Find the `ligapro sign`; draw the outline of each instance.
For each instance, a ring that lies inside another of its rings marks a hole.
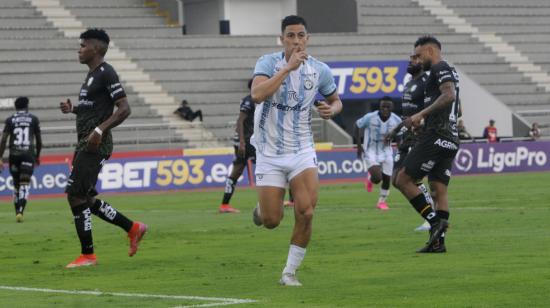
[[[550,142],[544,141],[528,141],[524,142],[483,143],[463,144],[461,145],[454,162],[453,170],[453,174],[497,173],[506,172],[541,171],[546,170],[550,170],[549,155],[550,157]]]

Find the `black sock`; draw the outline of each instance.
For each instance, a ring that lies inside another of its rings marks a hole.
[[[439,220],[439,218],[436,213],[432,208],[430,204],[426,199],[423,193],[421,193],[409,201],[418,213],[432,225],[433,225],[433,223]]]
[[[234,189],[237,181],[232,179],[228,177],[226,181],[224,194],[223,197],[222,204],[229,204],[231,198],[234,192]]]
[[[132,227],[133,222],[126,217],[115,209],[111,205],[104,201],[99,199],[96,199],[95,203],[90,206],[91,213],[99,217],[105,221],[118,226],[122,228],[128,233]]]
[[[75,207],[71,207],[74,219],[76,229],[81,245],[81,254],[93,254],[94,252],[93,248],[92,229],[92,220],[91,211],[87,203],[85,203]]]
[[[449,212],[440,210],[437,210],[436,212],[437,216],[438,216],[442,219],[449,220],[450,214]],[[439,240],[442,245],[445,243],[445,231],[441,236]]]

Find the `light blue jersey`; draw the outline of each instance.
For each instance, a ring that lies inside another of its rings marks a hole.
[[[373,112],[368,113],[356,121],[356,126],[359,128],[364,128],[364,141],[363,145],[365,153],[372,152],[376,156],[392,152],[391,146],[384,143],[384,137],[398,125],[401,121],[399,116],[392,112],[389,117],[385,122],[380,118],[378,110]]]
[[[250,140],[258,152],[265,156],[277,156],[287,154],[296,154],[314,151],[313,136],[311,129],[311,111],[317,92],[326,97],[332,95],[336,90],[336,85],[329,67],[324,63],[309,56],[305,63],[290,73],[280,87],[273,95],[257,106],[254,119],[254,134]],[[278,52],[260,57],[255,66],[254,76],[262,75],[270,78],[287,64],[283,52]]]

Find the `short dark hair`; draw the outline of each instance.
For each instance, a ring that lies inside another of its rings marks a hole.
[[[433,44],[437,45],[438,49],[441,50],[441,43],[433,36],[429,35],[425,35],[418,38],[414,45],[414,47],[422,46],[428,44]]]
[[[381,98],[380,101],[380,102],[385,101],[391,101],[393,104],[393,102],[392,98],[388,96],[385,96]]]
[[[247,85],[248,85],[248,89],[251,89],[252,84],[253,80],[254,79],[249,79]]]
[[[108,45],[110,43],[110,39],[108,35],[105,30],[97,28],[88,28],[86,31],[80,34],[80,39],[88,40],[89,39],[95,39],[100,41],[103,42]]]
[[[27,109],[28,107],[29,101],[28,97],[19,97],[14,101],[14,105],[16,109],[16,110],[20,110]]]
[[[281,32],[284,32],[285,28],[290,25],[303,25],[306,29],[307,31],[307,24],[304,18],[296,15],[288,15],[290,16],[286,16],[282,21],[281,26]]]
[[[109,36],[108,35],[105,31],[106,30],[95,28],[90,28],[85,31],[86,32],[81,33],[80,38],[80,39],[85,40],[95,40],[100,43],[94,43],[95,47],[99,48],[98,52],[104,57],[107,52],[110,40]]]

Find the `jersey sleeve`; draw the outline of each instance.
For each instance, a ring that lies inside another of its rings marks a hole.
[[[109,69],[105,69],[103,76],[107,90],[112,100],[112,101],[116,101],[121,98],[126,97],[126,94],[117,74],[112,68],[107,68]]]
[[[331,95],[336,91],[337,87],[334,78],[330,69],[325,63],[322,63],[320,71],[319,84],[319,93],[325,97],[327,97]]]
[[[454,74],[452,69],[446,62],[442,61],[432,67],[431,72],[430,74],[434,74],[435,79],[438,87],[442,84],[449,81],[454,83],[458,82]]]
[[[259,58],[255,66],[254,72],[253,76],[265,76],[269,78],[271,78],[273,74],[274,64],[275,62],[272,56],[268,55],[264,55]]]
[[[39,117],[33,116],[33,130],[35,135],[40,134],[41,132],[40,126],[40,122],[38,118]]]
[[[370,118],[370,116],[371,115],[367,114],[356,121],[356,125],[358,128],[362,128],[366,127]]]
[[[249,96],[248,96],[244,98],[243,99],[240,105],[240,112],[247,113],[245,114],[249,114],[252,112],[254,103],[251,101]]]
[[[5,133],[11,134],[12,130],[13,130],[12,126],[12,122],[9,120],[12,118],[7,118],[5,121],[3,131]]]

